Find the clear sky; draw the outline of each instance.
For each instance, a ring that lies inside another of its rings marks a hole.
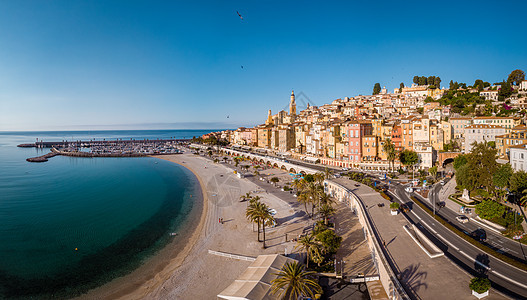
[[[0,130],[156,129],[176,128],[232,128],[263,123],[270,108],[275,113],[287,106],[292,89],[307,96],[317,106],[339,98],[371,93],[375,81],[393,91],[402,81],[409,86],[414,75],[440,76],[445,87],[451,79],[471,84],[478,78],[492,83],[505,79],[511,71],[518,68],[527,71],[526,1],[341,1],[302,1],[287,3],[283,1],[74,1],[0,1]]]

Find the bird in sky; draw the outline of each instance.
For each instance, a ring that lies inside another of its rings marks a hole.
[[[241,69],[244,69],[243,65],[241,65]]]
[[[229,118],[229,115],[227,115],[227,118]]]
[[[243,19],[243,18],[241,14],[237,11],[236,12],[240,18],[242,21]]]

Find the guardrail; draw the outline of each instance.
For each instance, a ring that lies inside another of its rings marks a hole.
[[[365,237],[368,243],[374,263],[378,271],[381,283],[384,288],[386,293],[390,298],[395,300],[402,299],[410,299],[410,298],[404,289],[391,268],[381,248],[379,237],[374,229],[369,216],[364,205],[358,196],[346,187],[336,182],[325,180],[325,186],[328,193],[335,197],[341,202],[346,203],[352,210],[356,211],[364,231]]]
[[[239,260],[243,260],[253,262],[257,259],[254,257],[245,256],[237,255],[233,254],[224,252],[214,251],[209,249],[208,252],[210,254],[231,258]]]

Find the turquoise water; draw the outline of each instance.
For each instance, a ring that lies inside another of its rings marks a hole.
[[[32,142],[37,138],[50,141],[68,139],[97,138],[156,138],[197,136],[207,132],[193,131],[105,131],[101,132],[56,132],[0,133],[0,298],[65,298],[77,295],[109,281],[113,278],[127,274],[172,240],[170,233],[180,229],[195,204],[192,200],[200,200],[200,187],[194,175],[189,171],[175,164],[154,158],[77,158],[56,156],[44,163],[28,163],[24,159],[50,151],[31,148],[17,148],[16,144]]]

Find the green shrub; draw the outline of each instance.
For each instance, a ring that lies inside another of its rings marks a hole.
[[[489,279],[485,278],[477,277],[473,277],[475,278],[472,278],[469,285],[470,289],[480,294],[485,292],[489,290],[491,286],[491,283]]]
[[[396,202],[392,202],[391,204],[390,202],[390,208],[394,210],[396,210],[400,208],[400,204]]]

